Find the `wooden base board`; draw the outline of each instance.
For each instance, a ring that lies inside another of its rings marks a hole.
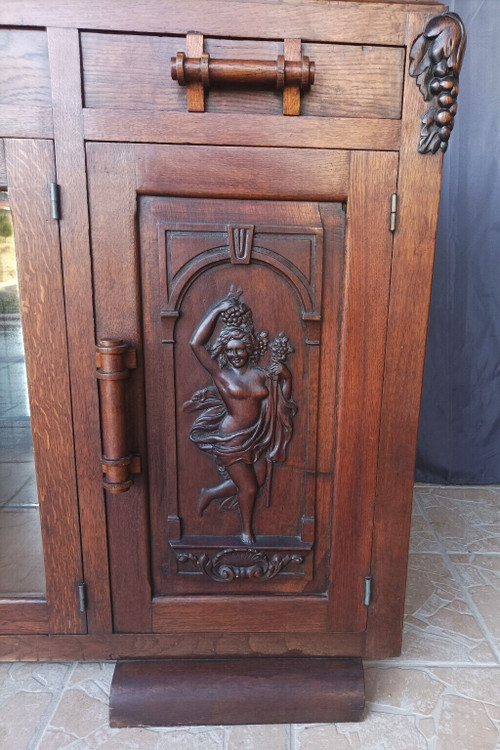
[[[112,727],[288,723],[360,721],[362,717],[365,703],[362,659],[312,658],[261,658],[254,659],[119,661],[116,666],[111,687],[110,706],[110,723]]]

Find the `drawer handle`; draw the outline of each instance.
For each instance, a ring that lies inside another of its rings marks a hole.
[[[141,473],[141,458],[128,452],[125,407],[125,380],[129,375],[129,370],[137,367],[136,351],[128,346],[121,339],[99,339],[96,348],[96,375],[99,381],[102,427],[103,454],[102,459],[103,485],[106,490],[113,493],[121,493],[127,491],[134,482],[130,475]]]
[[[186,53],[178,52],[176,56],[171,58],[171,77],[181,86],[186,86],[188,90],[188,111],[204,111],[204,93],[206,89],[220,85],[240,85],[259,88],[270,87],[284,92],[283,114],[300,115],[300,91],[307,91],[314,82],[315,72],[315,63],[301,53],[301,39],[284,39],[284,54],[278,56],[276,60],[211,59],[209,54],[203,51],[203,34],[188,33],[186,37]]]

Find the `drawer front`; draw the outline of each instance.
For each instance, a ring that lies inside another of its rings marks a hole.
[[[183,112],[187,110],[186,89],[170,78],[170,59],[185,49],[185,38],[84,33],[81,35],[85,107],[95,109],[154,109],[170,112]],[[368,46],[303,42],[301,52],[315,62],[315,81],[310,90],[302,94],[301,116],[396,119],[401,117],[404,54],[403,47]],[[206,112],[275,115],[282,114],[282,92],[273,89],[225,88],[211,88],[205,98]],[[276,60],[283,52],[283,42],[239,39],[233,40],[205,37],[204,48],[212,59]]]

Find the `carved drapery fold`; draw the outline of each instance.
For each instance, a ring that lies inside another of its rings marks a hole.
[[[445,152],[454,124],[454,119],[457,109],[456,101],[459,88],[458,79],[466,44],[466,35],[463,23],[459,16],[453,12],[433,17],[427,24],[423,33],[414,40],[410,53],[410,75],[415,78],[425,101],[432,101],[432,105],[423,116],[418,151],[423,154],[428,153]]]

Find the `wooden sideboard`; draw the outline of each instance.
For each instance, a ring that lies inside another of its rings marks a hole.
[[[434,2],[194,0],[47,2],[20,0],[0,8],[0,188],[7,193],[13,217],[46,584],[44,593],[0,591],[0,658],[7,660],[119,659],[112,695],[112,721],[117,724],[356,720],[363,714],[362,657],[391,657],[400,649],[417,427],[442,162],[453,125],[465,36],[460,18]]]

